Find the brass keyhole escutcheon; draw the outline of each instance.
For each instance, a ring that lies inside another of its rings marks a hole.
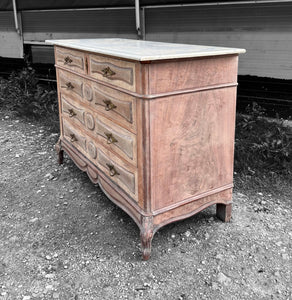
[[[67,55],[64,59],[64,64],[68,64],[72,63],[73,60],[68,56]]]
[[[74,87],[71,82],[67,82],[66,84],[66,88],[69,90],[75,89],[74,88]]]
[[[120,173],[118,173],[118,172],[112,164],[106,163],[108,164],[106,164],[109,169],[110,173],[111,178],[112,177],[116,175],[120,175]]]
[[[112,76],[116,74],[113,70],[110,69],[110,67],[107,67],[101,70],[102,74],[103,72],[103,77],[107,77],[107,78]]]
[[[70,134],[70,142],[74,142],[78,140],[77,139],[75,135],[74,134]]]
[[[112,103],[111,100],[103,100],[103,102],[104,102],[106,106],[105,105],[105,110],[108,111],[112,110],[118,107]]]
[[[74,117],[76,114],[73,109],[68,109],[69,115],[70,118]]]
[[[119,141],[111,134],[113,133],[105,133],[107,132],[103,133],[106,135],[107,139],[107,144],[117,143]]]

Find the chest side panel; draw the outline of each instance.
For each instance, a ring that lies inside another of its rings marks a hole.
[[[174,96],[155,100],[150,102],[151,166],[151,194],[153,210],[162,209],[200,194],[232,184],[233,170],[234,132],[236,87],[226,88]]]

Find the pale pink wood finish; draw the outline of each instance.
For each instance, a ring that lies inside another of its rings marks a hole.
[[[156,63],[151,65],[149,73],[150,83],[150,88],[149,93],[152,94],[181,90],[185,90],[194,88],[210,86],[229,83],[233,83],[237,81],[237,74],[238,56],[234,55],[230,55],[228,56],[200,58],[189,60],[185,60]]]
[[[151,186],[152,210],[160,209],[198,194],[232,183],[234,131],[234,120],[235,102],[230,100],[236,98],[236,88],[219,89],[154,100],[150,104],[151,158]]]
[[[61,63],[65,58],[56,49],[61,130],[61,136],[56,148],[59,155],[59,163],[62,163],[64,149],[82,171],[86,171],[91,180],[99,185],[109,198],[129,214],[140,228],[143,259],[149,259],[151,252],[151,241],[156,231],[164,225],[190,216],[213,204],[217,204],[217,216],[224,221],[230,221],[231,212],[233,177],[233,160],[238,55],[229,55],[213,57],[141,63],[67,49],[67,52],[84,59],[84,70],[79,72],[77,67]],[[116,73],[110,78],[102,74],[109,71],[108,67]]]

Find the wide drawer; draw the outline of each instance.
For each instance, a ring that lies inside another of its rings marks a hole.
[[[134,97],[86,79],[68,72],[62,70],[58,70],[59,85],[59,89],[62,94],[77,102],[82,103],[118,124],[128,129],[133,132],[136,132],[136,100]]]
[[[98,55],[89,54],[89,76],[105,82],[116,86],[122,88],[132,91],[136,91],[135,70],[135,63],[123,60],[116,59]]]
[[[61,95],[61,104],[62,114],[64,118],[68,119],[70,123],[74,124],[75,127],[80,128],[84,132],[89,135],[104,147],[126,160],[135,165],[137,165],[137,154],[136,135],[117,125],[95,112],[75,102],[72,102],[67,96]]]
[[[65,119],[63,119],[63,132],[65,140],[82,153],[86,157],[91,161],[110,179],[114,182],[135,200],[139,199],[138,198],[137,188],[137,168],[132,166],[124,161],[120,159],[107,149],[105,148],[95,140],[85,134],[77,128],[71,123]]]
[[[56,63],[58,65],[77,72],[82,74],[86,74],[87,73],[86,62],[85,54],[84,52],[60,47],[56,47],[55,53]]]

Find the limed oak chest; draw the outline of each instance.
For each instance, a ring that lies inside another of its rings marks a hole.
[[[55,45],[55,57],[57,73],[61,134],[56,147],[61,164],[63,160],[64,149],[79,168],[87,173],[89,177],[94,183],[98,183],[107,196],[133,218],[140,228],[143,258],[148,260],[151,249],[151,241],[155,232],[164,225],[190,216],[213,204],[217,204],[217,216],[224,221],[230,221],[233,180],[233,161],[238,55],[246,50],[240,49],[161,43],[122,39],[92,39],[88,40],[52,40],[47,42]]]

